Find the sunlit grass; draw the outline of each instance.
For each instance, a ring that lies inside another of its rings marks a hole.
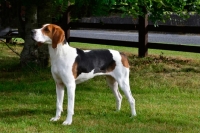
[[[19,58],[6,47],[0,48],[0,132],[4,133],[15,132],[45,132],[52,133],[57,132],[62,133],[71,132],[75,133],[86,132],[93,132],[130,133],[134,132],[139,133],[161,133],[176,132],[197,133],[200,129],[200,81],[200,60],[198,54],[191,54],[192,56],[188,58],[187,53],[172,52],[170,51],[164,52],[164,55],[154,51],[149,57],[143,58],[137,58],[137,49],[132,50],[132,48],[103,46],[97,46],[77,43],[71,43],[72,46],[79,47],[86,49],[97,48],[107,48],[116,49],[128,53],[131,66],[130,82],[132,93],[136,100],[136,104],[137,116],[134,118],[130,118],[130,110],[129,105],[125,97],[123,98],[121,111],[115,112],[115,99],[107,85],[104,77],[96,77],[84,83],[77,85],[76,94],[75,111],[74,120],[71,126],[61,126],[62,122],[65,120],[67,99],[65,95],[64,107],[64,111],[61,118],[58,122],[50,122],[49,119],[55,115],[56,104],[56,96],[55,85],[51,75],[50,68],[42,68],[32,69],[19,67]],[[19,51],[23,47],[15,46]]]

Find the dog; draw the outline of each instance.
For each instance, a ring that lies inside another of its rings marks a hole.
[[[83,50],[69,46],[65,39],[65,34],[63,30],[59,26],[52,24],[45,24],[42,28],[38,29],[33,29],[31,32],[32,39],[41,44],[48,44],[49,54],[50,54],[51,70],[52,75],[56,85],[57,102],[56,105],[56,113],[55,117],[51,118],[50,121],[55,121],[59,120],[61,116],[61,112],[63,111],[63,107],[64,87],[66,86],[67,89],[68,99],[67,115],[66,119],[63,123],[63,125],[70,125],[72,122],[72,118],[74,114],[75,93],[76,85],[87,80],[92,78],[98,75],[105,75],[107,82],[113,93],[116,99],[116,109],[120,110],[121,107],[122,97],[118,89],[118,84],[129,102],[131,110],[131,115],[136,117],[135,100],[133,97],[130,89],[129,80],[129,63],[127,58],[124,54],[114,50],[105,49],[93,50]]]

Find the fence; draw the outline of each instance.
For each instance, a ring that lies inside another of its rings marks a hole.
[[[178,44],[157,43],[152,43],[148,42],[148,31],[161,32],[179,33],[183,34],[185,33],[200,34],[200,27],[196,26],[174,26],[160,25],[159,27],[155,27],[152,25],[148,25],[147,16],[147,14],[144,18],[140,17],[139,20],[139,24],[115,24],[95,23],[86,23],[70,22],[69,16],[67,20],[68,26],[67,30],[65,30],[65,33],[67,33],[66,37],[69,42],[75,42],[90,43],[108,45],[121,46],[130,47],[134,47],[138,48],[138,54],[141,58],[148,55],[148,49],[157,49],[168,50],[177,51],[190,52],[199,53],[200,51],[200,46],[193,46]],[[137,30],[139,35],[139,42],[125,41],[112,40],[98,39],[88,38],[74,37],[70,37],[70,28],[72,29],[83,28],[103,29],[130,30]]]

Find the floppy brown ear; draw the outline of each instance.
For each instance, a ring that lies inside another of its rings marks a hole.
[[[65,37],[64,31],[63,30],[59,28],[55,28],[54,30],[53,28],[52,35],[52,47],[55,48],[56,48],[58,44],[64,41]]]

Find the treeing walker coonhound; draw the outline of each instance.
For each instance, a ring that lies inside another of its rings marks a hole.
[[[65,35],[63,30],[59,26],[52,24],[45,24],[42,28],[38,29],[33,29],[31,33],[32,38],[37,42],[48,44],[49,51],[51,63],[51,72],[56,84],[57,101],[56,106],[57,107],[56,111],[56,115],[49,121],[57,121],[61,116],[61,112],[63,111],[63,107],[64,87],[67,87],[68,100],[68,104],[67,115],[66,119],[63,123],[63,125],[70,125],[72,122],[72,117],[74,114],[74,110],[75,94],[76,84],[78,84],[94,77],[98,75],[106,75],[107,82],[113,93],[116,99],[116,107],[119,111],[121,107],[122,97],[118,89],[118,84],[130,103],[131,111],[132,116],[136,116],[135,104],[135,100],[131,93],[129,82],[129,65],[127,57],[123,54],[117,51],[113,50],[83,50],[69,46],[65,39]]]

